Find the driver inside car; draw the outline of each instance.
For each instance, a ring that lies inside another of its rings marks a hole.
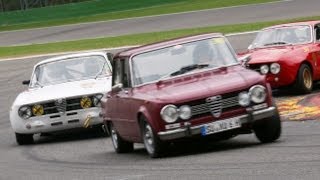
[[[214,55],[213,50],[209,43],[209,42],[205,41],[207,42],[201,42],[194,48],[193,55],[193,60],[195,64],[208,64],[209,66],[213,66],[214,64],[213,59]]]
[[[58,62],[60,63],[55,63],[49,66],[43,71],[46,71],[47,75],[47,77],[46,81],[49,82],[65,82],[69,80],[74,78],[69,72],[67,66],[66,68],[66,64],[62,63]]]

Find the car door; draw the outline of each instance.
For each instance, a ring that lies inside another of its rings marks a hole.
[[[120,115],[123,109],[122,107],[118,107],[120,106],[119,101],[119,88],[116,87],[120,87],[118,86],[122,84],[122,68],[121,64],[120,59],[114,59],[113,62],[112,82],[112,90],[108,94],[109,97],[107,101],[108,106],[106,111],[108,115],[118,132],[123,132],[122,119]]]
[[[314,43],[312,49],[312,56],[311,54],[313,61],[315,69],[316,68],[314,72],[315,76],[315,77],[317,80],[320,79],[320,24],[316,25],[315,24],[314,31]]]
[[[117,77],[113,80],[115,80],[115,84],[121,84],[121,88],[118,89],[113,95],[116,108],[115,112],[116,120],[115,126],[122,136],[126,136],[128,140],[135,137],[139,135],[137,135],[134,130],[134,126],[136,126],[137,122],[134,117],[135,117],[134,105],[132,97],[132,91],[130,79],[130,73],[128,60],[124,59],[117,60],[114,64],[118,72]]]

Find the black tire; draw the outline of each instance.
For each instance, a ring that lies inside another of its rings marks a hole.
[[[162,157],[165,149],[165,143],[160,140],[158,136],[154,133],[154,131],[151,126],[144,117],[143,119],[142,117],[141,123],[141,127],[143,142],[146,149],[148,153],[151,158],[157,158]]]
[[[98,136],[107,137],[109,136],[108,132],[104,130],[103,125],[100,126],[99,124],[98,126],[94,127],[94,131]]]
[[[276,112],[271,118],[260,120],[254,123],[253,125],[253,129],[258,140],[263,143],[268,143],[272,142],[276,140],[280,137],[281,133],[281,122],[279,114],[277,110]]]
[[[109,126],[110,130],[112,142],[114,148],[117,153],[125,153],[132,152],[134,149],[133,143],[131,142],[126,141],[121,138],[114,127],[112,123],[111,122]]]
[[[25,145],[32,144],[34,143],[33,134],[25,134],[15,133],[16,138],[16,142],[20,145]]]
[[[311,93],[313,88],[313,81],[312,72],[309,66],[305,64],[302,64],[300,67],[298,72],[296,81],[294,85],[295,89],[300,93],[305,94]]]

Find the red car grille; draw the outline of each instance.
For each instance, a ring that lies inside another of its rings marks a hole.
[[[192,114],[193,118],[195,116],[203,115],[211,113],[214,115],[216,114],[216,116],[220,116],[220,114],[226,111],[238,108],[240,108],[240,106],[238,102],[238,96],[232,96],[234,97],[223,98],[212,101],[200,101],[199,104],[195,105],[191,105]]]

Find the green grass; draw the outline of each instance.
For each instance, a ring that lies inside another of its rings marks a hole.
[[[173,13],[197,10],[216,8],[241,5],[262,3],[266,2],[279,1],[277,0],[94,0],[92,1],[62,5],[42,8],[32,9],[24,11],[19,11],[0,13],[0,31],[33,28],[53,26],[78,23],[98,21],[118,19],[134,17],[138,17],[163,14]]]
[[[229,33],[251,31],[260,29],[268,26],[285,23],[300,21],[312,20],[316,20],[320,19],[320,16],[315,16],[311,17],[307,17],[285,20],[272,21],[268,22],[263,22],[233,25],[217,26],[198,28],[186,29],[170,31],[161,32],[145,33],[140,34],[128,35],[116,37],[112,37],[93,39],[82,40],[63,42],[43,44],[28,45],[20,46],[4,47],[0,47],[0,58],[17,57],[21,57],[29,55],[52,53],[60,52],[84,50],[115,47],[131,45],[140,45],[159,41],[173,38],[183,36],[202,33],[216,32]]]

